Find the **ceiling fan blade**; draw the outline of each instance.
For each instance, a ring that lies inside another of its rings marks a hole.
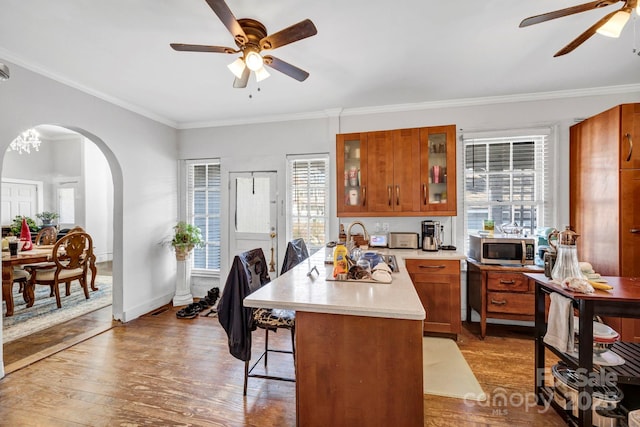
[[[311,20],[307,19],[261,39],[259,44],[261,49],[267,50],[270,49],[274,49],[317,34],[317,29]]]
[[[597,8],[611,5],[622,0],[596,0],[588,3],[554,11],[530,17],[526,18],[520,23],[519,27],[525,27],[558,18],[574,14],[583,12]]]
[[[251,71],[246,66],[242,74],[241,78],[235,78],[234,80],[233,87],[236,88],[246,88],[250,74]]]
[[[583,43],[596,33],[597,30],[609,20],[612,16],[618,12],[617,10],[606,15],[571,42],[562,49],[555,54],[554,57],[562,56],[574,50]]]
[[[210,7],[234,37],[236,41],[243,45],[248,41],[248,39],[244,31],[235,17],[224,0],[206,0]]]
[[[239,52],[239,50],[235,50],[231,48],[227,47],[216,46],[198,45],[191,44],[171,43],[170,45],[174,50],[179,51],[205,52],[216,53],[225,53],[230,54]]]
[[[266,65],[295,79],[301,82],[305,80],[309,75],[309,73],[297,67],[279,59],[268,55],[264,57],[265,66]]]

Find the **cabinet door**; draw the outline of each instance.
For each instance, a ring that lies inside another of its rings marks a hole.
[[[631,277],[640,277],[640,239],[640,169],[636,170],[623,170],[621,172],[621,183],[620,202],[621,206],[620,225],[620,276]]]
[[[621,111],[620,144],[620,164],[623,169],[640,169],[640,103],[634,104],[626,104],[621,106]],[[633,144],[635,141],[635,147]]]
[[[456,132],[455,125],[424,128],[420,128],[420,156],[421,162],[420,185],[420,211],[430,215],[457,215],[456,172]]]
[[[369,212],[377,212],[381,213],[392,212],[394,208],[393,197],[394,186],[393,177],[394,148],[393,145],[393,131],[367,132],[367,151],[368,155],[367,160],[368,179],[367,184],[367,207]]]
[[[621,340],[627,342],[633,342],[640,343],[640,319],[624,318],[621,321],[620,333],[621,335]]]
[[[420,184],[417,178],[420,174],[420,150],[419,129],[401,129],[393,132],[393,154],[394,164],[392,200],[393,208],[394,212],[411,213],[420,214]]]
[[[426,313],[426,318],[424,322],[424,332],[449,333],[458,334],[461,330],[460,272],[460,261],[444,260],[414,260],[408,259],[405,263],[417,293],[422,303]]]
[[[354,133],[356,134],[339,134],[336,138],[336,165],[338,173],[337,180],[337,211],[339,217],[342,214],[359,213],[367,210],[367,145],[366,134]]]

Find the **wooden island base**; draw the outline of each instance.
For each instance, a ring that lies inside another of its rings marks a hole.
[[[297,311],[296,316],[296,366],[297,426],[387,426],[391,425],[424,426],[422,359],[422,321],[307,312]]]

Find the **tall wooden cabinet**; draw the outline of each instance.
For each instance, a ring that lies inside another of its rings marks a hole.
[[[640,277],[640,104],[624,104],[612,108],[571,127],[570,132],[570,224],[580,236],[577,241],[579,258],[592,264],[598,273],[611,276]],[[640,342],[640,320],[628,319],[607,319],[608,323],[620,332],[623,340]]]
[[[359,216],[452,216],[457,214],[456,175],[456,154],[455,125],[437,127],[415,128],[348,134],[338,134],[336,139],[337,187],[338,202],[337,213],[338,217]]]

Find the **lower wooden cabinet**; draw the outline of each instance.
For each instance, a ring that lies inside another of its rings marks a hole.
[[[434,333],[459,334],[461,330],[460,270],[460,260],[410,259],[405,261],[408,272],[426,312],[426,316],[423,329],[425,333]]]
[[[511,267],[484,265],[471,260],[467,260],[467,321],[470,322],[472,309],[478,312],[480,316],[481,338],[486,337],[486,324],[487,318],[527,321],[533,321],[535,309],[535,283],[521,273],[528,272],[532,273],[544,271],[540,268],[535,266]]]

